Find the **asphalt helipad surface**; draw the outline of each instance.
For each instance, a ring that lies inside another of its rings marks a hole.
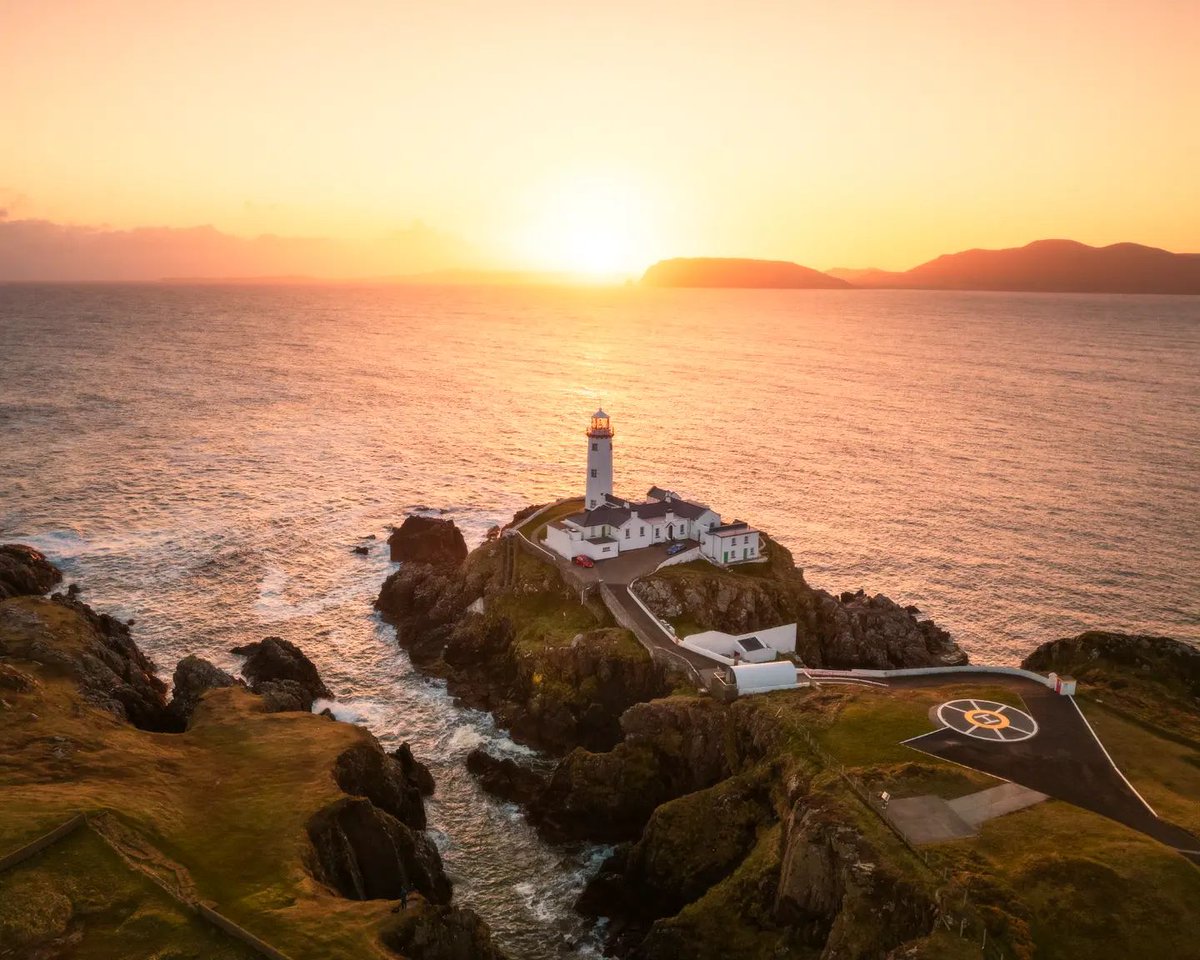
[[[1070,696],[1061,695],[1033,681],[1014,677],[1002,679],[1003,685],[1021,697],[1025,710],[1010,707],[1004,714],[1012,725],[1019,721],[1014,712],[1030,717],[1036,725],[1036,733],[1011,741],[989,734],[967,734],[948,725],[904,742],[913,749],[969,767],[1119,821],[1168,845],[1200,864],[1200,840],[1183,829],[1160,819],[1114,764]],[[889,678],[890,687],[931,687],[946,682],[924,677]],[[984,713],[975,716],[975,726],[994,731],[1000,728],[983,707]],[[999,678],[980,672],[979,679],[994,685]],[[959,684],[971,676],[966,670],[954,677]]]

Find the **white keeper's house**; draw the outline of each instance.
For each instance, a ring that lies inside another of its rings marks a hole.
[[[597,560],[609,559],[627,551],[676,542],[720,565],[761,560],[760,532],[744,522],[722,523],[719,514],[706,505],[684,499],[670,490],[652,487],[643,502],[629,501],[613,495],[613,431],[609,416],[602,409],[596,411],[586,434],[588,443],[585,509],[548,524],[544,544],[567,559],[582,555]]]

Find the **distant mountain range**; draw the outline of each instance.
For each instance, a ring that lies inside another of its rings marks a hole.
[[[1178,254],[1129,242],[1096,248],[1070,240],[1039,240],[1020,248],[993,250],[979,249],[944,255],[906,271],[888,271],[873,269],[836,269],[823,273],[788,262],[738,259],[689,258],[662,261],[652,266],[643,277],[643,283],[660,286],[716,287],[889,288],[1037,292],[1200,294],[1200,254]]]

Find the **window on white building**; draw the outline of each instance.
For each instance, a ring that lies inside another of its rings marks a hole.
[[[591,446],[592,451],[597,451],[598,449],[598,444],[596,443],[592,443]]]
[[[597,470],[593,468],[590,472],[590,474],[592,478],[596,478],[597,476]]]
[[[629,540],[630,536],[631,530],[627,527],[625,530],[625,538]]]

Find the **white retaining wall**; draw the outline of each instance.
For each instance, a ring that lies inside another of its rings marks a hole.
[[[703,558],[699,547],[698,546],[667,558],[656,567],[656,571],[664,568],[670,566],[707,558]]]
[[[807,669],[808,674],[818,680],[823,676],[839,676],[873,678],[972,673],[989,673],[1023,677],[1037,682],[1050,689],[1054,689],[1054,681],[1045,676],[1022,668],[998,666],[978,666],[969,664],[962,666],[930,667],[920,668],[901,668],[885,670],[863,669],[836,670],[830,669]]]

